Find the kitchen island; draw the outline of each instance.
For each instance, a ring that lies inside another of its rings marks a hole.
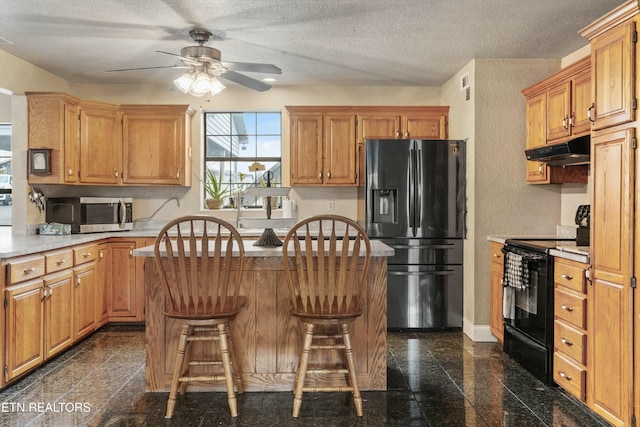
[[[289,314],[290,300],[280,247],[256,247],[248,240],[245,244],[245,269],[242,280],[241,294],[248,298],[248,303],[240,312],[232,327],[234,344],[246,391],[292,391],[301,341],[303,334],[297,319]],[[371,241],[372,254],[364,300],[363,313],[353,324],[352,339],[360,389],[365,390],[387,390],[386,338],[387,256],[393,255],[393,249],[378,241]],[[153,245],[134,250],[134,256],[145,257],[146,329],[146,390],[152,392],[169,391],[180,326],[174,319],[167,319],[164,314],[165,296],[157,275],[153,254]],[[224,385],[194,384],[192,388],[198,390],[224,390]],[[338,385],[343,376],[333,379]],[[311,384],[315,378],[310,374],[308,380]],[[194,352],[204,351],[194,345]]]

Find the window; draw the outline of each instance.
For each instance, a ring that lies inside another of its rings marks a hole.
[[[273,175],[271,186],[281,186],[282,182],[281,169],[281,112],[205,112],[204,117],[205,134],[204,167],[212,171],[216,176],[221,177],[224,186],[231,189],[234,193],[255,185],[264,185],[265,181],[264,177],[265,173],[270,171]],[[262,207],[262,200],[258,198],[245,196],[242,201],[242,207]],[[263,171],[250,171],[250,167],[257,162],[265,167]],[[233,196],[226,198],[226,206],[232,205],[235,201]]]
[[[12,162],[11,139],[11,124],[0,124],[0,226],[7,226],[11,225],[11,214],[12,194]]]

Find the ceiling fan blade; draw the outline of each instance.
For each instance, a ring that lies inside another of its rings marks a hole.
[[[235,62],[230,62],[222,61],[221,64],[226,68],[230,70],[237,71],[241,71],[261,73],[276,74],[281,74],[282,70],[278,67],[272,64],[257,63]]]
[[[173,56],[177,57],[191,65],[200,65],[203,64],[199,61],[193,59],[169,52],[156,50],[156,52]]]
[[[143,70],[156,69],[176,68],[177,69],[191,68],[190,66],[182,65],[172,65],[168,66],[160,66],[146,67],[136,68],[120,69],[106,70],[107,73],[112,72],[133,71]]]
[[[265,83],[234,71],[228,70],[220,75],[219,77],[224,79],[229,80],[241,85],[257,91],[265,91],[270,89],[271,85]]]

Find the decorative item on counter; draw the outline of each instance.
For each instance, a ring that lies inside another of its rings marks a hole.
[[[205,205],[210,209],[220,209],[223,203],[223,199],[227,196],[231,194],[231,190],[229,186],[223,187],[222,178],[215,175],[213,171],[207,168],[205,170],[205,178],[200,178],[200,181],[203,183],[206,194],[210,197],[205,199]]]
[[[296,218],[281,218],[271,219],[272,212],[271,201],[271,197],[283,197],[289,194],[290,188],[284,187],[271,187],[271,181],[273,178],[273,172],[267,170],[262,177],[266,180],[265,186],[251,187],[246,190],[246,195],[267,197],[266,212],[267,218],[243,218],[238,215],[238,226],[244,228],[265,227],[263,234],[254,244],[254,246],[282,246],[282,242],[276,235],[272,228],[290,227],[296,222]]]
[[[44,213],[46,208],[45,206],[46,200],[44,195],[39,188],[34,188],[29,184],[30,190],[28,197],[30,202],[36,205],[40,213]]]
[[[40,224],[38,230],[38,234],[43,235],[67,235],[71,234],[71,224],[49,223],[47,224]]]

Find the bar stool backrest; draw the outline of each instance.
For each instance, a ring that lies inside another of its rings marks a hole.
[[[180,217],[170,222],[161,230],[156,239],[154,249],[156,267],[165,291],[166,299],[166,315],[175,317],[201,319],[215,316],[220,317],[238,310],[241,279],[244,263],[244,248],[242,239],[237,230],[229,223],[218,218],[201,215]]]
[[[363,228],[351,219],[337,215],[318,215],[301,220],[292,227],[283,241],[283,255],[285,272],[290,289],[292,313],[302,316],[327,318],[361,314],[362,294],[368,272],[371,253],[370,242]]]

